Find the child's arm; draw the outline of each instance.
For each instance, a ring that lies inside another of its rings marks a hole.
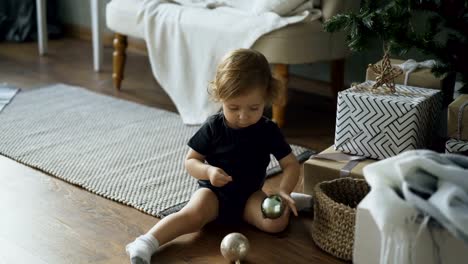
[[[297,217],[297,211],[294,200],[289,196],[294,189],[298,181],[299,177],[300,170],[300,166],[295,156],[291,153],[286,156],[286,157],[282,158],[279,162],[283,171],[283,176],[280,185],[280,190],[279,194],[285,199],[292,211]]]
[[[203,155],[192,149],[190,149],[186,157],[185,162],[185,166],[189,174],[195,178],[201,180],[209,180],[213,186],[219,187],[223,186],[232,180],[231,176],[230,176],[225,172],[221,169],[210,165],[205,163],[205,158]]]

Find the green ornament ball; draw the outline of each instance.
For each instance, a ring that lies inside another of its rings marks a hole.
[[[265,197],[261,204],[261,209],[262,213],[265,218],[274,219],[278,218],[283,214],[285,207],[285,206],[282,199],[280,195],[274,194],[276,195],[271,195],[267,197]]]

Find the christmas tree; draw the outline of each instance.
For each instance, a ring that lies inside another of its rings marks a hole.
[[[331,32],[342,30],[348,32],[347,39],[350,50],[359,51],[369,49],[369,39],[377,37],[383,42],[384,53],[402,56],[410,50],[415,49],[436,60],[436,65],[431,71],[437,76],[444,74],[457,74],[463,84],[462,92],[468,93],[468,0],[363,0],[360,11],[336,15],[326,22],[324,26],[326,31]],[[422,28],[417,26],[423,24]]]

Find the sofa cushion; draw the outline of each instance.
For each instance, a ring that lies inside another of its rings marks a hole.
[[[306,21],[288,26],[274,31],[259,38],[254,44],[252,48],[261,52],[266,56],[270,63],[277,63],[294,64],[307,63],[338,58],[342,58],[348,54],[348,50],[346,47],[344,34],[340,33],[331,34],[323,31],[321,20],[316,20],[306,19]],[[106,13],[106,18],[107,26],[112,30],[121,34],[144,39],[143,23],[137,23],[137,16],[143,2],[142,0],[113,0],[107,4]]]
[[[106,9],[106,23],[108,28],[115,32],[133,37],[138,38],[144,39],[143,23],[137,24],[137,17],[138,13],[144,1],[140,0],[112,0],[107,4]]]

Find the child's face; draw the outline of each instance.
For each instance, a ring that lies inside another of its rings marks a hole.
[[[254,124],[258,122],[262,116],[264,111],[265,103],[264,94],[263,89],[255,88],[257,89],[252,89],[252,91],[243,95],[231,98],[223,101],[223,112],[226,119],[229,127],[237,129],[240,128],[244,128]]]

